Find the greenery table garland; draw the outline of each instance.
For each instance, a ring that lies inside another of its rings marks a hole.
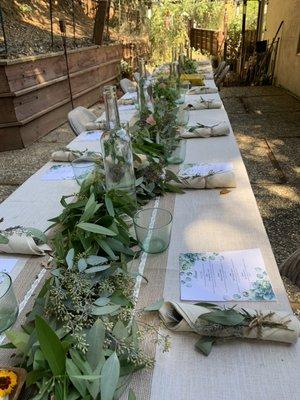
[[[136,277],[127,265],[140,254],[127,222],[136,213],[136,205],[129,196],[117,190],[106,191],[104,173],[99,162],[99,168],[85,180],[76,196],[62,196],[63,213],[51,220],[55,233],[51,240],[52,254],[50,277],[45,283],[21,331],[7,331],[9,342],[1,347],[17,349],[16,362],[28,371],[25,398],[36,400],[49,399],[62,400],[91,399],[111,400],[119,397],[126,388],[131,374],[139,369],[152,366],[154,360],[143,352],[140,341],[146,331],[156,329],[137,320],[134,309],[135,303],[133,292]],[[176,117],[176,100],[180,96],[171,78],[162,78],[154,85],[153,93],[156,103],[154,113],[144,112],[132,129],[136,182],[137,205],[145,205],[150,199],[168,192],[182,192],[174,183],[178,180],[175,174],[166,169],[170,146],[177,134]],[[158,336],[159,340],[168,348],[168,337]],[[135,399],[134,393],[129,390],[129,399]]]

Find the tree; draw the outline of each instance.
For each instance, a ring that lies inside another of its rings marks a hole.
[[[98,45],[101,45],[103,40],[103,36],[105,25],[105,23],[107,12],[109,5],[109,0],[98,0],[98,4],[96,12],[94,25],[93,38],[94,43]]]

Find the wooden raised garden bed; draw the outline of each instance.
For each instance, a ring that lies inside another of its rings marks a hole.
[[[14,60],[0,60],[0,151],[25,147],[51,131],[66,121],[68,113],[71,109],[70,95],[65,58],[62,52]],[[112,45],[110,46],[95,46],[73,50],[68,53],[72,92],[75,107],[80,105],[87,107],[96,103],[101,98],[101,86],[116,81],[120,74],[120,61],[122,57],[122,45]]]

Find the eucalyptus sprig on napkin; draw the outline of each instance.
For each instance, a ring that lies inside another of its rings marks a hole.
[[[300,331],[300,322],[296,317],[285,311],[272,311],[266,310],[262,311],[235,306],[231,307],[224,307],[211,303],[203,302],[194,304],[186,303],[170,302],[158,301],[155,306],[147,307],[152,311],[158,311],[167,328],[173,331],[180,332],[193,332],[201,336],[195,345],[197,350],[208,356],[214,343],[221,340],[246,339],[253,339],[267,341],[272,341],[286,343],[295,343],[299,337]]]
[[[52,249],[47,245],[48,240],[45,234],[41,231],[35,228],[18,226],[14,226],[16,227],[11,227],[4,230],[0,230],[0,252],[6,253],[10,253],[43,256],[48,252]]]

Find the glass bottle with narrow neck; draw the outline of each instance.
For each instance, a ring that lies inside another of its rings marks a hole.
[[[139,77],[138,84],[137,88],[138,102],[140,117],[142,120],[148,117],[148,108],[145,94],[145,90],[146,72],[144,59],[139,59],[138,63],[139,69]]]
[[[106,115],[106,122],[107,128],[101,138],[101,143],[107,190],[114,189],[122,190],[130,195],[135,203],[136,202],[135,185],[135,179],[131,141],[131,138],[127,128],[121,126],[115,90],[109,88],[104,91],[104,96]]]

